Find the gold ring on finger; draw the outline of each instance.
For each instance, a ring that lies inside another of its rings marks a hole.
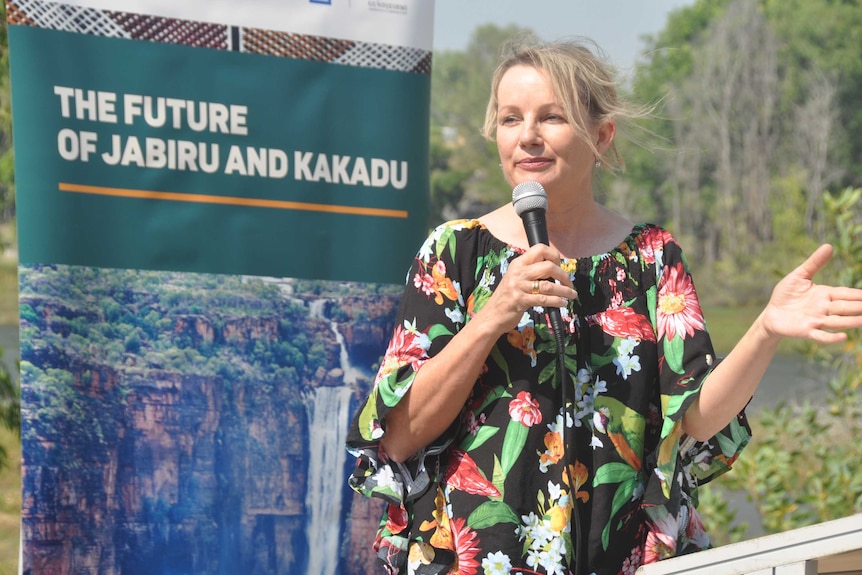
[[[533,280],[532,284],[531,293],[535,295],[539,293],[540,284],[539,280]]]

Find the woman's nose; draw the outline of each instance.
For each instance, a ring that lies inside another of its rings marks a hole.
[[[522,128],[519,141],[522,146],[534,145],[541,140],[537,124],[533,122],[524,122]]]

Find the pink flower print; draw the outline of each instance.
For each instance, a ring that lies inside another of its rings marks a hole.
[[[375,380],[375,384],[405,365],[409,365],[416,371],[428,358],[427,351],[430,346],[430,340],[426,335],[404,326],[397,326],[390,341],[382,363]]]
[[[539,404],[534,400],[529,392],[522,391],[509,403],[509,414],[512,419],[519,422],[525,426],[528,427],[541,423],[542,417]]]
[[[434,290],[435,282],[431,275],[426,273],[417,273],[414,277],[414,286],[426,295],[430,295],[434,294]]]
[[[645,263],[650,265],[655,263],[656,259],[656,253],[662,253],[666,244],[673,242],[673,238],[667,231],[657,228],[651,228],[643,232],[639,246],[642,257]]]
[[[705,330],[705,324],[701,307],[695,293],[693,282],[681,263],[675,266],[665,268],[662,284],[659,290],[658,299],[657,327],[659,339],[666,337],[671,340],[678,334],[684,339],[694,335],[695,330]]]

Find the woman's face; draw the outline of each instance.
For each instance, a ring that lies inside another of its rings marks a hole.
[[[496,140],[504,174],[511,187],[528,180],[540,182],[548,192],[549,196],[590,188],[592,172],[596,158],[593,152],[578,133],[578,128],[568,122],[549,81],[542,70],[520,64],[506,71],[500,81],[497,92],[498,102]],[[610,143],[603,144],[601,130],[593,130],[588,136],[603,153]]]

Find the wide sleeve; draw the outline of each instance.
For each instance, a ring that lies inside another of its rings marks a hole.
[[[347,448],[357,459],[357,465],[349,480],[350,486],[362,495],[380,497],[398,506],[420,496],[429,486],[434,475],[439,453],[451,443],[458,426],[458,418],[446,432],[407,461],[399,463],[389,460],[380,442],[385,435],[387,415],[408,392],[418,371],[426,361],[444,347],[464,324],[467,311],[463,290],[472,283],[471,267],[475,265],[471,243],[474,234],[464,233],[476,226],[475,222],[463,220],[443,224],[434,230],[419,250],[410,269],[397,314],[393,333],[377,374],[373,388],[355,416],[347,436]]]
[[[699,394],[702,386],[718,363],[684,254],[677,242],[666,232],[662,232],[655,255],[656,286],[654,308],[656,332],[659,349],[659,382],[662,418],[662,425],[655,463],[655,474],[660,481],[664,497],[670,498],[674,478],[681,472],[697,484],[702,484],[727,471],[750,439],[750,429],[743,412],[709,441],[698,442],[682,434],[682,419],[685,412]]]

